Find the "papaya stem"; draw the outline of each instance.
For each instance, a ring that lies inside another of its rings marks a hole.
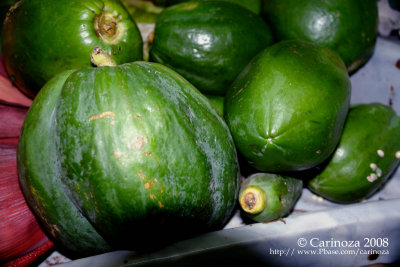
[[[99,47],[95,47],[92,52],[90,56],[91,57],[91,61],[94,65],[98,67],[105,66],[114,66],[118,65],[116,63],[109,54],[100,48]]]
[[[255,214],[259,213],[266,208],[266,200],[264,191],[260,188],[256,186],[247,186],[242,192],[239,197],[239,202],[243,210],[247,213],[251,214]]]

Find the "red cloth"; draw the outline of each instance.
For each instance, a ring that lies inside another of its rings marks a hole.
[[[0,61],[0,219],[0,265],[9,266],[17,266],[21,267],[28,266],[34,261],[53,247],[53,242],[48,239],[27,204],[20,188],[17,172],[17,160],[16,162],[18,140],[24,119],[32,100],[27,97],[14,87],[8,78]]]

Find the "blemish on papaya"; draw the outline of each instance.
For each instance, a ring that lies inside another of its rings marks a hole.
[[[373,182],[378,178],[376,174],[375,173],[371,173],[368,177],[367,175],[367,180],[372,183]]]
[[[232,97],[233,98],[234,98],[240,94],[240,93],[244,91],[244,87],[243,87],[237,91]]]
[[[151,157],[152,155],[153,154],[149,151],[145,151],[142,153],[146,156]]]
[[[379,168],[377,168],[376,171],[377,176],[380,177],[382,176],[382,170]]]
[[[160,208],[163,208],[163,204],[159,201],[158,200],[158,204]]]
[[[140,178],[140,179],[144,180],[146,177],[146,175],[141,171],[139,171],[138,174]]]
[[[113,155],[115,159],[116,158],[118,158],[123,154],[121,152],[117,151],[115,151]]]
[[[147,190],[150,189],[151,186],[150,186],[149,182],[148,182],[144,184],[144,188]]]
[[[114,112],[110,111],[106,111],[101,113],[100,114],[94,115],[89,118],[89,122],[90,121],[102,118],[113,118],[115,116]]]
[[[374,163],[370,163],[370,167],[374,172],[377,168],[377,165]]]
[[[142,149],[145,146],[143,145],[148,143],[148,142],[147,138],[143,136],[138,136],[132,141],[128,143],[128,149],[132,149],[134,147],[138,150]]]
[[[149,197],[153,200],[157,197],[153,194],[150,194]]]

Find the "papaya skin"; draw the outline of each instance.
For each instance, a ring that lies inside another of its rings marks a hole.
[[[252,166],[259,170],[267,172],[279,172],[298,171],[311,168],[324,161],[333,151],[339,140],[347,113],[350,100],[351,85],[345,65],[338,55],[329,49],[300,41],[283,41],[267,48],[255,57],[234,82],[225,97],[224,108],[224,117],[230,129],[237,148]]]
[[[314,0],[297,1],[295,0],[266,0],[263,4],[263,8],[261,13],[264,18],[270,25],[276,39],[280,40],[297,39],[325,46],[337,52],[342,58],[348,69],[349,73],[353,73],[366,63],[374,52],[377,35],[378,15],[377,0],[330,0],[326,1]]]
[[[5,68],[10,78],[21,91],[33,99],[48,80],[64,70],[74,69],[92,66],[90,59],[90,54],[95,47],[99,47],[108,53],[117,64],[138,60],[142,60],[142,39],[136,24],[120,2],[112,0],[95,0],[85,1],[59,0],[21,0],[10,9],[5,20],[2,35],[2,51]]]
[[[390,107],[377,103],[363,104],[353,106],[350,110],[340,142],[333,155],[321,168],[317,175],[308,182],[308,187],[315,193],[335,202],[344,203],[358,202],[372,195],[378,188],[382,186],[399,164],[400,152],[400,142],[399,138],[400,132],[400,119]]]
[[[266,222],[278,219],[288,215],[288,214],[296,203],[302,192],[303,186],[302,180],[277,174],[265,173],[255,173],[245,179],[241,187],[239,195],[239,203],[244,213],[253,220],[259,222]]]
[[[263,49],[273,43],[272,34],[268,25],[256,14],[237,5],[221,1],[202,1],[198,2],[188,2],[174,5],[163,10],[158,17],[155,28],[153,43],[150,52],[150,61],[161,63],[175,70],[190,82],[204,94],[224,96],[229,86],[237,76],[253,57]]]
[[[243,7],[248,9],[258,15],[260,14],[261,10],[261,0],[248,0],[244,1],[240,0],[216,0],[219,1],[223,1],[228,2],[239,5]],[[188,2],[193,2],[193,0],[167,0],[166,3],[169,6],[174,5],[179,3]],[[197,1],[210,1],[208,0],[194,0]]]
[[[18,149],[18,174],[29,203],[60,245],[74,253],[96,254],[106,249],[121,249],[146,250],[159,248],[171,242],[208,231],[219,229],[227,222],[236,204],[239,187],[239,174],[236,151],[228,127],[204,96],[177,73],[160,64],[145,62],[136,62],[111,67],[107,66],[95,68],[90,67],[72,71],[59,78],[55,76],[33,102],[25,120]],[[88,234],[86,229],[80,225],[91,227],[94,232],[89,241],[93,246],[89,246],[82,237]],[[105,244],[93,242],[98,236]],[[76,212],[79,216],[63,216]]]

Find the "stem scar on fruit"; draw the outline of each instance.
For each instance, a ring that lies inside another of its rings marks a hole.
[[[264,191],[260,188],[256,186],[249,186],[244,189],[239,198],[239,202],[243,210],[248,213],[252,214],[256,214],[260,212],[265,209],[266,204],[266,200]]]

